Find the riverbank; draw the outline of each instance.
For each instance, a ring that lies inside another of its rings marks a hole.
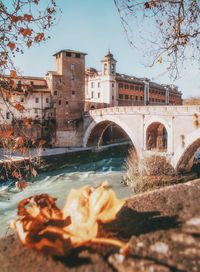
[[[8,153],[10,152],[5,152],[1,147],[0,151],[0,164],[7,162],[17,162],[25,160],[30,160],[28,159],[38,157],[45,158],[51,156],[66,155],[64,154],[73,153],[71,154],[80,153],[85,151],[89,151],[100,152],[109,148],[121,146],[130,146],[130,141],[126,141],[124,142],[111,144],[98,147],[68,147],[64,148],[60,147],[54,148],[39,148],[31,149],[30,148],[29,153],[25,153],[23,156],[18,153],[20,152],[16,152],[12,154]]]
[[[108,236],[114,236],[127,242],[130,247],[130,256],[124,259],[113,250],[115,249],[102,246],[97,248],[93,245],[93,250],[83,249],[78,256],[72,256],[63,260],[55,260],[31,250],[24,248],[15,236],[10,236],[0,240],[0,254],[1,272],[19,272],[28,271],[32,272],[41,271],[51,272],[80,271],[93,271],[97,272],[112,271],[140,272],[151,271],[159,272],[180,271],[200,271],[200,212],[199,208],[200,204],[200,179],[186,183],[170,186],[150,192],[141,194],[128,199],[125,206],[120,212],[116,221],[102,226],[101,232]]]
[[[8,179],[13,179],[12,173],[14,168],[20,169],[22,174],[27,177],[30,173],[26,171],[26,165],[31,164],[38,173],[42,173],[46,171],[52,170],[59,169],[75,164],[80,159],[86,162],[93,162],[97,160],[101,157],[103,158],[108,149],[111,155],[114,152],[116,156],[116,151],[119,151],[119,156],[123,155],[128,156],[128,150],[130,146],[130,142],[122,142],[124,143],[119,143],[103,146],[99,148],[90,147],[64,148],[46,148],[34,149],[30,150],[30,154],[24,154],[24,156],[20,156],[16,153],[12,155],[8,154],[3,155],[3,151],[0,149],[0,182],[5,182],[5,176]],[[32,178],[28,176],[29,181]]]

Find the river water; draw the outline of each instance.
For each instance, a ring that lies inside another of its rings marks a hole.
[[[106,180],[120,198],[128,197],[132,194],[129,188],[125,186],[121,183],[123,174],[125,170],[124,167],[124,162],[127,156],[128,146],[122,146],[120,147],[113,147],[97,153],[90,151],[67,155],[49,158],[46,163],[49,163],[51,168],[53,167],[56,169],[45,171],[41,172],[37,178],[30,180],[30,185],[21,192],[20,192],[15,189],[13,181],[8,181],[0,184],[0,235],[1,237],[5,235],[8,229],[9,223],[16,215],[16,208],[19,201],[25,198],[35,194],[47,193],[58,198],[57,205],[62,208],[68,193],[71,188],[77,188],[88,184],[95,186]]]

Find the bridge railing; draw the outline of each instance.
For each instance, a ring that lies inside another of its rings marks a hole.
[[[86,116],[89,115],[91,116],[111,114],[140,114],[180,114],[187,114],[185,115],[192,114],[200,114],[200,105],[196,105],[192,106],[127,106],[113,107],[98,109],[90,110],[89,112],[85,113]]]

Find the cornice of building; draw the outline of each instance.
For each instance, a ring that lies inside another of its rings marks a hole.
[[[74,50],[68,49],[64,49],[59,51],[52,55],[55,56],[61,53],[67,53],[65,52],[71,53],[85,55],[87,55],[87,53],[82,52]]]

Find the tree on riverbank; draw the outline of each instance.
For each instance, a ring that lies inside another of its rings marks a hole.
[[[147,1],[139,0],[113,0],[116,6],[121,19],[122,25],[127,35],[129,42],[132,46],[137,47],[138,39],[140,49],[142,43],[145,47],[145,57],[152,62],[147,65],[152,66],[158,63],[167,63],[167,68],[174,80],[178,77],[181,67],[186,66],[188,60],[193,63],[197,62],[200,66],[200,0],[187,0],[189,1],[181,0],[176,1],[166,0],[151,0]]]
[[[40,147],[44,144],[43,140],[36,142],[32,135],[31,129],[33,125],[33,120],[30,118],[24,118],[19,121],[14,114],[14,110],[22,113],[27,109],[19,102],[14,101],[13,97],[15,92],[19,91],[19,86],[15,84],[15,79],[20,75],[15,66],[15,56],[18,54],[23,54],[24,48],[28,48],[46,41],[50,38],[48,31],[55,24],[57,9],[56,0],[43,1],[39,0],[29,0],[25,1],[21,0],[4,1],[4,0],[0,2],[0,85],[0,97],[2,105],[6,108],[7,113],[5,117],[0,110],[0,116],[3,122],[0,127],[0,145],[3,149],[3,155],[10,156],[15,152],[17,152],[22,156],[30,157],[29,147]],[[4,179],[5,175],[8,179],[8,173],[11,172],[13,177],[17,179],[22,179],[22,174],[20,170],[19,164],[15,163],[12,160],[4,165],[0,172],[0,179]],[[36,174],[34,169],[31,164],[23,163],[25,164],[24,168],[25,172],[30,172],[34,175]],[[29,86],[25,86],[21,91],[24,92],[28,91]],[[6,122],[12,118],[12,124]],[[4,77],[6,73],[8,76]]]
[[[200,105],[200,97],[191,97],[193,96],[190,97],[186,99],[184,99],[183,104],[186,105]]]

